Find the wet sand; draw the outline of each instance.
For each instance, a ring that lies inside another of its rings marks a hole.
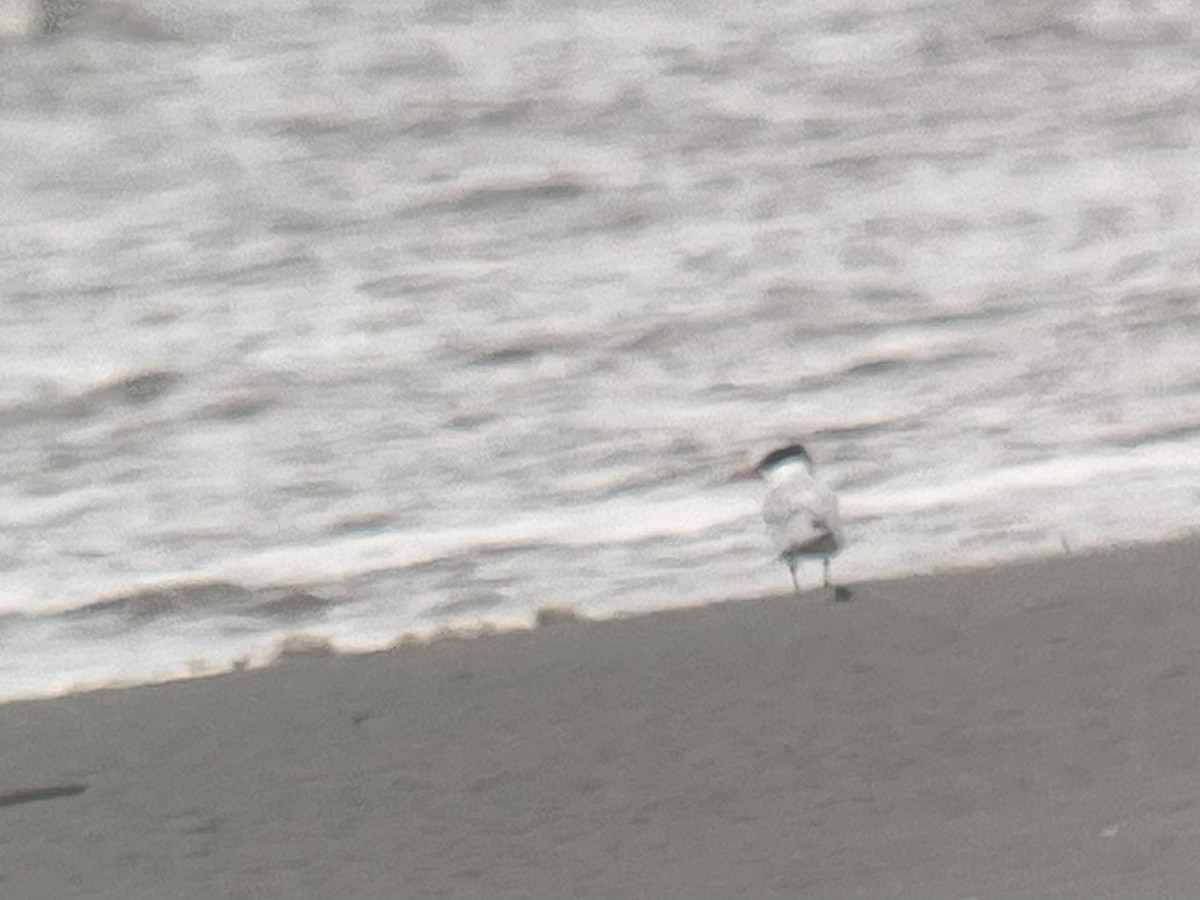
[[[0,706],[0,896],[20,899],[559,897],[1067,898],[1193,897],[1200,877],[1200,543],[1187,541],[989,570],[858,586],[853,603],[830,603],[815,595],[738,602],[608,622],[560,621],[532,632],[410,646],[370,656],[296,659],[263,671]]]

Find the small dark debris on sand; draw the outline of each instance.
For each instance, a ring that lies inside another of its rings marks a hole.
[[[86,785],[78,784],[69,784],[34,788],[28,788],[0,793],[0,807],[2,807],[62,798],[78,795],[86,790]]]

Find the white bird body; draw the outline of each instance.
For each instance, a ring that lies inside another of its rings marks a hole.
[[[763,476],[768,485],[763,507],[763,516],[772,540],[780,556],[785,559],[790,556],[828,559],[840,552],[844,544],[844,535],[836,496],[826,485],[816,478],[807,464],[801,460],[783,462],[763,472]]]
[[[823,560],[825,584],[829,584],[830,560],[844,548],[845,538],[836,496],[828,486],[815,476],[811,459],[802,445],[794,444],[772,452],[756,465],[742,471],[739,475],[760,477],[767,483],[767,490],[763,506],[763,518],[780,559],[788,565],[795,589],[799,593],[797,569],[801,560],[806,558]],[[835,590],[836,599],[849,599],[850,591],[840,587]]]

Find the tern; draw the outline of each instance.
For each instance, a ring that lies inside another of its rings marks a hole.
[[[836,496],[830,488],[814,475],[814,463],[804,445],[794,443],[770,452],[759,462],[737,472],[736,478],[762,478],[767,486],[762,513],[772,540],[779,552],[779,558],[788,566],[796,593],[800,592],[797,570],[802,559],[822,559],[825,587],[830,586],[830,560],[843,549],[845,540]],[[836,586],[834,596],[838,601],[850,599],[850,590]]]

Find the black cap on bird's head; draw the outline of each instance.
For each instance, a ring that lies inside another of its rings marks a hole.
[[[788,462],[802,462],[811,467],[812,460],[804,445],[796,443],[775,450],[765,456],[758,464],[757,468],[761,471],[767,471],[781,464]]]
[[[794,443],[772,451],[756,463],[739,470],[733,477],[736,480],[757,478],[779,465],[790,462],[802,462],[808,466],[812,467],[812,460],[804,446],[798,443]]]

